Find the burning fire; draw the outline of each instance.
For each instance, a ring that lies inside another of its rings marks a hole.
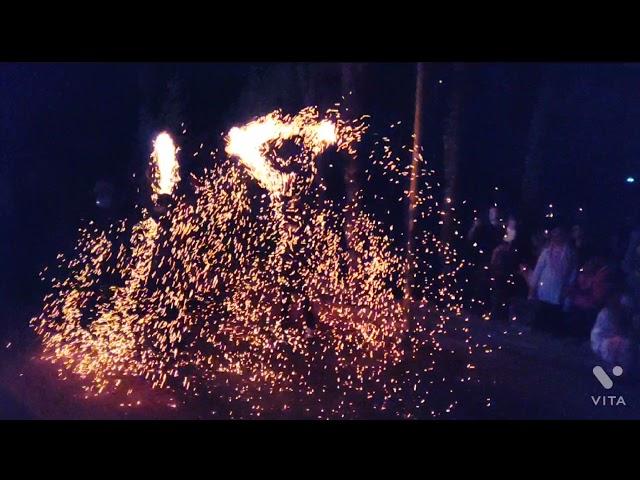
[[[282,117],[279,112],[275,112],[252,122],[242,127],[235,127],[230,130],[227,141],[226,151],[229,155],[237,156],[260,185],[269,191],[271,195],[276,197],[288,194],[287,187],[295,181],[295,174],[281,172],[272,166],[267,158],[267,152],[275,147],[281,146],[283,141],[296,137],[302,140],[303,148],[313,154],[306,161],[306,165],[311,169],[311,174],[315,176],[315,157],[330,145],[336,143],[337,139],[335,125],[329,121],[317,121],[315,109],[308,108],[293,117]],[[281,158],[279,163],[285,163]]]
[[[158,135],[153,143],[154,149],[152,154],[153,190],[155,198],[160,195],[171,195],[174,187],[180,180],[179,165],[177,159],[177,150],[171,137],[168,133],[163,132]]]

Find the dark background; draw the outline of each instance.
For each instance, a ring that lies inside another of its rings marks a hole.
[[[279,107],[293,114],[310,100],[324,109],[339,101],[344,89],[339,64],[198,64],[0,63],[0,264],[2,303],[6,308],[37,307],[43,291],[36,274],[43,266],[54,263],[56,253],[72,248],[80,221],[124,216],[141,197],[136,191],[142,185],[153,135],[164,128],[174,133],[181,148],[181,168],[192,172],[204,167],[209,156],[191,156],[200,143],[206,143],[203,152],[221,146],[220,134],[236,124]],[[460,77],[454,83],[452,64],[427,64],[423,132],[426,158],[437,171],[442,168],[443,128],[453,88],[460,88],[462,96],[459,132],[460,196],[476,206],[499,200],[506,207],[519,208],[524,162],[530,143],[531,122],[542,85],[551,86],[545,105],[538,152],[542,162],[538,205],[555,204],[569,222],[581,206],[594,230],[604,234],[623,227],[636,209],[637,185],[624,182],[628,175],[640,179],[638,127],[640,123],[640,66],[628,64],[466,64]],[[360,113],[371,114],[371,132],[389,132],[389,124],[402,121],[402,129],[394,133],[409,145],[413,119],[415,87],[415,64],[366,64],[356,92]],[[97,208],[95,188],[99,181],[111,186],[114,202],[109,210]]]

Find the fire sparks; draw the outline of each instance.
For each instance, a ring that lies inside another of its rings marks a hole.
[[[436,360],[449,316],[462,314],[457,275],[464,265],[455,251],[427,231],[415,243],[426,253],[413,269],[426,278],[415,278],[416,308],[433,319],[416,323],[410,333],[401,297],[406,261],[403,249],[394,243],[394,230],[368,211],[362,190],[349,201],[337,202],[322,196],[326,188],[317,168],[319,157],[333,147],[336,154],[356,156],[367,127],[363,120],[345,121],[335,109],[322,116],[311,106],[292,117],[277,111],[231,130],[226,137],[226,157],[216,159],[204,174],[195,178],[195,201],[173,193],[179,177],[176,149],[169,135],[162,133],[153,144],[153,195],[172,195],[172,207],[155,220],[142,208],[136,222],[119,221],[105,231],[93,227],[82,229],[73,257],[60,255],[58,269],[48,279],[52,291],[45,297],[43,312],[31,322],[44,343],[44,358],[68,368],[86,380],[86,392],[98,394],[110,388],[129,388],[128,378],[143,378],[154,387],[214,398],[228,406],[229,416],[261,417],[278,412],[321,418],[342,418],[386,411],[391,403],[410,416],[419,411],[441,414],[426,401],[435,382],[444,382],[436,373]],[[408,174],[383,136],[383,153],[369,155],[377,176],[388,178],[393,191]],[[437,255],[448,267],[445,273],[429,276],[428,255]],[[312,337],[306,334],[304,318],[312,312],[317,321]],[[296,151],[288,156],[283,153],[285,142],[292,141]],[[431,197],[418,191],[418,204],[425,204]],[[458,402],[448,400],[441,411],[449,412]],[[460,363],[466,377],[471,362]],[[254,192],[253,181],[265,190]]]

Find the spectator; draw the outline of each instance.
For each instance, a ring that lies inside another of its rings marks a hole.
[[[560,333],[562,329],[563,320],[562,309],[569,287],[573,285],[577,273],[575,252],[569,241],[569,237],[563,228],[557,227],[551,232],[549,245],[541,252],[534,270],[531,274],[529,288],[529,299],[536,301],[536,311],[534,325],[540,328]]]
[[[474,223],[467,236],[472,248],[473,255],[477,261],[487,260],[487,264],[494,249],[499,245],[503,238],[504,233],[504,229],[499,220],[499,211],[497,207],[493,206],[488,211],[488,217],[481,216],[474,219]]]
[[[622,268],[626,276],[626,283],[633,300],[636,305],[640,305],[640,225],[632,230],[622,263]]]
[[[516,292],[516,287],[518,279],[516,276],[517,268],[520,258],[520,253],[522,250],[519,246],[518,224],[516,218],[511,214],[506,225],[506,232],[501,243],[494,249],[492,254],[489,268],[491,285],[491,308],[492,318],[505,320],[508,309],[508,304]]]
[[[567,303],[571,308],[567,326],[568,332],[572,335],[580,337],[587,337],[592,328],[599,310],[603,307],[614,286],[615,275],[614,268],[601,257],[594,257],[586,262],[577,275],[575,285],[570,288],[567,299]]]
[[[631,299],[618,291],[610,296],[607,306],[599,312],[594,326],[591,332],[591,348],[599,357],[609,364],[629,367],[635,360],[635,344],[633,337],[631,306]]]
[[[541,230],[534,233],[531,237],[531,241],[530,239],[533,254],[535,259],[537,260],[542,252],[546,247],[548,243],[548,230]]]
[[[471,289],[473,300],[479,306],[484,309],[484,307],[490,299],[491,293],[489,271],[492,253],[502,240],[504,234],[504,230],[499,221],[499,210],[494,206],[488,210],[488,215],[478,217],[474,219],[474,223],[467,236],[469,243],[469,257],[475,267],[471,273]]]
[[[580,224],[574,224],[571,229],[571,237],[574,248],[576,252],[577,259],[578,265],[584,265],[587,260],[591,257],[592,252],[590,243],[585,231],[585,228]]]

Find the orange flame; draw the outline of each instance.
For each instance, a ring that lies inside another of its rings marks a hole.
[[[296,174],[281,172],[274,168],[266,157],[266,153],[270,143],[280,144],[285,140],[295,137],[301,137],[304,147],[313,153],[306,162],[314,162],[316,156],[328,146],[337,142],[336,128],[334,124],[328,120],[318,121],[316,117],[316,112],[312,109],[306,109],[293,117],[282,117],[277,111],[249,123],[242,127],[235,127],[230,130],[227,139],[226,151],[229,155],[236,156],[254,178],[275,197],[287,194],[287,186],[292,184]],[[315,171],[314,165],[310,165],[311,171]]]
[[[179,168],[176,155],[177,150],[171,137],[168,133],[162,132],[156,138],[154,142],[154,150],[152,154],[153,167],[153,185],[154,197],[164,194],[169,195],[171,194],[176,184],[180,181]]]

